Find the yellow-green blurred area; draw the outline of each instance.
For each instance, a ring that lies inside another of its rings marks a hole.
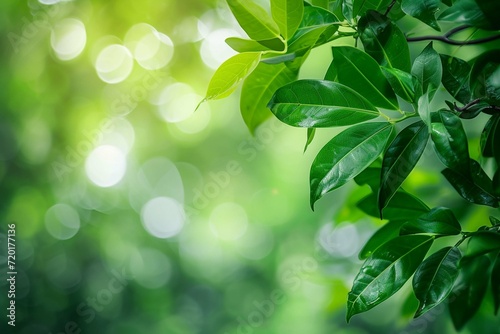
[[[314,213],[309,206],[308,169],[318,149],[337,131],[322,130],[305,154],[306,130],[292,129],[271,118],[252,137],[240,117],[237,93],[224,100],[204,103],[196,110],[215,68],[234,53],[223,42],[227,36],[243,36],[224,1],[209,0],[81,1],[38,0],[16,1],[0,1],[0,67],[0,195],[1,333],[179,333],[266,333],[445,333],[453,331],[446,308],[441,306],[415,322],[410,321],[417,304],[408,285],[385,303],[345,324],[346,297],[360,264],[358,252],[380,222],[361,213],[353,204],[370,190],[350,185],[329,194],[318,203]],[[446,205],[455,210],[467,228],[486,224],[487,209],[472,210],[441,178],[439,163],[430,152],[405,185],[407,190],[425,197],[429,206]],[[16,223],[16,328],[6,325],[7,224]],[[301,72],[301,77],[321,78],[329,64],[330,49],[326,47],[314,51]],[[491,328],[492,301],[487,298],[480,313],[463,333],[487,333]],[[477,149],[471,146],[472,157],[478,157]],[[479,127],[469,129],[478,136]]]

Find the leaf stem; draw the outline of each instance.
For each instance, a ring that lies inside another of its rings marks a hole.
[[[396,2],[396,0],[393,0],[389,5],[384,14],[384,16],[387,16],[388,15],[395,4]]]
[[[489,42],[494,41],[500,39],[500,34],[474,40],[459,41],[448,38],[452,35],[469,27],[461,26],[450,31],[443,36],[433,35],[414,37],[406,37],[407,42],[411,42],[426,41],[431,40],[440,41],[452,45],[456,45],[460,46],[467,45],[475,45]]]

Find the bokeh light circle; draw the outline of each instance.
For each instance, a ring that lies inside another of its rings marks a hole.
[[[133,60],[132,55],[128,49],[125,46],[117,44],[113,44],[107,46],[101,50],[96,60],[95,67],[97,73],[100,79],[105,82],[111,84],[115,84],[124,81],[131,73],[133,66]]]
[[[61,240],[66,240],[72,238],[78,231],[80,227],[80,218],[76,210],[70,206],[66,204],[59,203],[49,208],[45,214],[45,226],[48,232],[55,238]]]
[[[174,83],[174,84],[167,86],[162,92],[159,99],[162,103],[159,107],[159,112],[163,119],[164,119],[168,122],[175,123],[185,120],[193,114],[198,104],[202,99],[202,97],[194,92],[192,88],[188,85],[183,83]]]
[[[248,226],[248,217],[246,211],[238,204],[230,202],[219,204],[212,212],[209,219],[210,229],[214,235],[223,240],[234,240],[238,239],[245,234]]]
[[[87,39],[85,25],[79,20],[71,18],[67,18],[56,23],[51,32],[51,45],[57,57],[61,60],[67,61],[76,58],[84,50]]]
[[[124,153],[116,147],[111,145],[102,145],[94,149],[89,155],[86,160],[85,166],[86,174],[91,181],[98,186],[103,187],[110,187],[117,184],[124,176],[126,169],[126,158]]]
[[[186,217],[183,206],[175,199],[167,197],[156,197],[147,202],[143,207],[141,211],[141,218],[144,228],[152,235],[159,238],[169,238],[177,235],[182,229],[184,225]]]

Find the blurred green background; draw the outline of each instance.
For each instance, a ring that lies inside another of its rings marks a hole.
[[[224,1],[209,0],[115,1],[8,0],[0,2],[0,74],[0,182],[1,306],[0,333],[243,333],[453,333],[446,307],[438,307],[417,321],[409,321],[417,305],[408,285],[385,303],[345,324],[345,299],[361,262],[356,255],[380,222],[365,216],[353,204],[369,190],[348,185],[320,201],[315,212],[310,211],[308,199],[308,170],[315,153],[339,129],[321,131],[307,152],[303,153],[306,131],[289,128],[273,119],[262,126],[252,138],[239,113],[238,94],[224,100],[204,104],[194,112],[216,67],[234,53],[224,44],[225,37],[242,35]],[[487,209],[472,209],[447,186],[436,188],[441,182],[437,160],[429,153],[405,185],[407,189],[428,199],[427,205],[447,205],[459,211],[459,216],[471,226],[482,225]],[[7,227],[11,223],[16,223],[16,328],[7,325]],[[329,65],[330,49],[326,47],[314,50],[300,74],[302,78],[321,78]],[[491,317],[492,301],[487,299],[480,313],[463,333],[498,333],[499,320]],[[469,132],[477,137],[479,127],[469,127]]]

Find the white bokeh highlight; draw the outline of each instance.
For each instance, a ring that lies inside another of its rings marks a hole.
[[[45,215],[45,226],[49,234],[55,238],[61,240],[66,240],[71,238],[79,231],[80,227],[80,218],[76,210],[70,206],[66,204],[58,203],[48,209]]]
[[[85,47],[87,39],[85,25],[79,20],[72,18],[68,18],[62,20],[55,24],[51,31],[51,36],[50,40],[52,48],[59,59],[65,61],[72,60],[81,54]]]
[[[85,164],[85,170],[88,177],[95,185],[102,187],[110,187],[115,185],[122,180],[126,170],[126,156],[121,150],[114,146],[110,145],[101,145],[94,149],[87,158]]]
[[[105,47],[98,54],[95,64],[96,71],[100,79],[106,83],[113,84],[119,83],[125,80],[130,74],[133,68],[133,58],[131,53],[125,46],[117,44],[113,44]]]
[[[141,220],[144,227],[148,233],[158,238],[170,238],[175,236],[180,233],[184,225],[186,217],[183,206],[175,199],[167,197],[156,197],[147,202],[143,207],[141,211]]]

